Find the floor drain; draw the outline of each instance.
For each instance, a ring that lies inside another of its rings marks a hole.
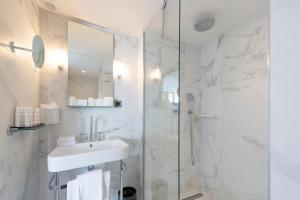
[[[203,197],[203,194],[199,193],[198,194],[182,199],[183,200],[193,200],[198,198]]]

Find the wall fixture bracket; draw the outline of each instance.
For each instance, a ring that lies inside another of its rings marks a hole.
[[[10,51],[15,52],[16,52],[16,49],[20,50],[27,51],[31,52],[32,50],[32,49],[20,47],[15,45],[15,42],[11,41],[7,44],[3,43],[0,43],[0,46],[6,47],[10,49]]]
[[[44,127],[46,125],[42,123],[31,127],[19,127],[9,126],[7,130],[7,134],[8,136],[12,136],[15,133],[19,133],[24,131],[28,131],[37,130]]]

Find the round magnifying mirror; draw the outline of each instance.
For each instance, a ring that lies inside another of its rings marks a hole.
[[[45,57],[45,53],[44,44],[42,39],[39,35],[35,35],[32,42],[32,55],[33,61],[36,67],[41,69],[44,63]]]

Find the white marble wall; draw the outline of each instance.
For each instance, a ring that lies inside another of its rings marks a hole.
[[[271,0],[271,58],[270,75],[271,103],[270,107],[271,143],[271,179],[270,177],[271,185],[271,200],[289,199],[290,200],[298,200],[300,196],[300,148],[299,144],[300,136],[299,132],[300,128],[300,120],[299,116],[300,110],[300,97],[299,93],[300,89],[299,78],[300,71],[299,62],[299,49],[300,39],[299,35],[300,31],[299,24],[300,12],[300,2],[293,0]]]
[[[234,28],[229,32],[225,33],[215,40],[202,46],[201,53],[201,74],[194,82],[199,88],[195,96],[197,97],[197,105],[201,105],[198,111],[202,114],[214,114],[218,116],[216,119],[202,118],[195,119],[196,133],[198,172],[195,174],[200,182],[201,186],[200,191],[210,194],[215,199],[246,200],[250,199],[255,200],[268,200],[268,150],[269,145],[268,122],[268,30],[268,21],[265,17],[260,19],[252,20]]]
[[[89,119],[92,114],[95,118],[100,116],[99,126],[104,130],[111,130],[110,135],[120,137],[130,144],[131,148],[131,153],[129,158],[125,160],[129,170],[125,173],[124,185],[134,186],[140,191],[139,167],[141,136],[142,132],[141,127],[142,120],[139,100],[142,93],[140,86],[138,62],[138,39],[134,38],[109,30],[114,33],[114,58],[124,64],[126,72],[120,80],[116,80],[115,87],[115,92],[116,98],[122,101],[122,108],[103,109],[99,108],[93,109],[75,109],[66,107],[67,99],[67,63],[65,63],[64,70],[60,72],[53,63],[49,62],[41,72],[40,87],[40,99],[41,103],[45,103],[55,101],[60,106],[62,118],[60,124],[46,128],[43,132],[43,136],[41,139],[41,150],[45,155],[55,147],[56,138],[61,135],[65,135],[78,134],[82,132],[89,132]],[[66,54],[67,50],[67,18],[41,9],[40,14],[40,20],[41,34],[45,37],[46,47],[49,51],[55,49],[62,49]],[[40,194],[40,199],[46,195],[50,200],[52,195],[47,186],[49,178],[47,173],[46,156],[41,158],[41,175],[40,182],[42,186]],[[116,194],[119,187],[119,177],[118,173],[119,167],[119,163],[114,163],[103,166],[112,171],[112,199],[117,199]],[[69,180],[82,170],[73,170],[62,174],[62,184]],[[62,198],[65,198],[65,192],[62,192]]]
[[[31,53],[19,51],[12,53],[7,48],[0,47],[0,142],[0,199],[5,200],[38,200],[38,145],[39,131],[29,131],[11,136],[7,136],[7,129],[9,125],[13,125],[14,119],[14,110],[16,106],[38,106],[38,100],[39,70],[35,70],[31,57]],[[11,40],[16,42],[18,45],[30,48],[33,36],[38,33],[38,10],[34,1],[28,0],[2,0],[0,8],[0,42],[7,43]]]

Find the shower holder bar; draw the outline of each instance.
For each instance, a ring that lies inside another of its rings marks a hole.
[[[197,114],[192,116],[195,116],[193,117],[200,118],[218,118],[218,115],[212,114]]]

